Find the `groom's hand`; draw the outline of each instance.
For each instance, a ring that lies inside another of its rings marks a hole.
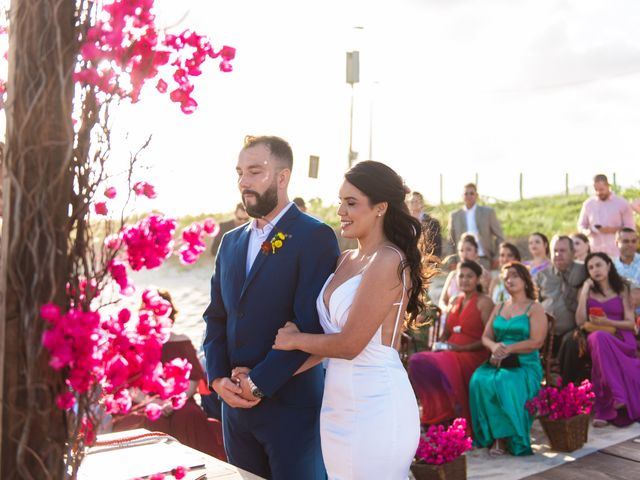
[[[226,377],[222,377],[213,380],[211,385],[214,390],[226,404],[234,408],[252,408],[260,402],[260,399],[255,399],[249,389],[249,394],[251,398],[246,397],[243,395],[243,389],[230,378]]]

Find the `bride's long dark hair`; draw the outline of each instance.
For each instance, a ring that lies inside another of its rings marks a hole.
[[[414,327],[419,314],[425,310],[424,294],[429,280],[436,272],[433,266],[423,265],[423,260],[427,259],[428,255],[421,251],[422,227],[421,222],[411,215],[405,202],[405,196],[409,192],[402,179],[394,170],[382,163],[374,161],[361,161],[345,173],[345,179],[368,197],[371,205],[387,201],[388,207],[384,217],[383,230],[387,239],[401,249],[405,255],[405,260],[399,265],[398,275],[401,280],[404,272],[408,268],[411,281],[411,288],[409,292],[409,299],[406,310],[409,315],[406,323],[408,327]]]

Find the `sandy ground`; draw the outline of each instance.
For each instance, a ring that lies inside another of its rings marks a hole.
[[[591,428],[589,432],[589,442],[581,449],[570,454],[550,452],[547,440],[537,420],[532,429],[534,455],[529,457],[514,457],[506,455],[500,458],[489,457],[487,449],[476,449],[467,453],[468,479],[492,479],[499,478],[503,480],[519,479],[576,459],[589,454],[601,448],[621,442],[628,439],[640,436],[640,424],[621,429],[610,427],[597,429]],[[154,271],[133,272],[132,278],[137,287],[141,290],[146,287],[153,286],[165,288],[170,291],[180,312],[175,327],[176,332],[188,335],[198,350],[201,343],[204,330],[202,315],[209,302],[209,285],[214,263],[202,259],[199,266],[189,267],[173,264],[168,264]],[[443,284],[443,276],[435,279],[431,289],[431,295],[436,301]]]

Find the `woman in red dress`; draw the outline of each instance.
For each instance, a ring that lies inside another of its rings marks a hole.
[[[429,425],[443,422],[458,417],[467,418],[467,424],[471,425],[468,401],[468,391],[469,381],[476,368],[489,357],[489,352],[482,344],[481,339],[483,331],[494,305],[491,299],[483,293],[480,281],[483,271],[480,265],[472,261],[465,261],[458,265],[457,278],[461,293],[450,300],[450,311],[443,334],[435,346],[439,350],[430,352],[419,352],[410,357],[408,369],[409,376],[422,407],[421,423]]]

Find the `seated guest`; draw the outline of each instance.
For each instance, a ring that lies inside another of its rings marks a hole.
[[[576,322],[588,332],[587,342],[592,361],[592,370],[591,379],[595,395],[593,424],[597,427],[606,425],[608,421],[618,426],[625,426],[640,419],[640,360],[637,356],[637,347],[633,332],[635,325],[628,284],[618,273],[609,256],[601,252],[596,252],[586,256],[585,265],[588,276],[580,293]]]
[[[571,239],[573,243],[574,249],[574,260],[583,264],[586,257],[591,251],[588,237],[582,233],[575,233],[571,235]]]
[[[620,255],[611,259],[618,273],[629,282],[631,289],[631,298],[636,316],[640,316],[640,254],[637,253],[638,243],[638,234],[634,229],[624,228],[617,232],[616,238],[618,247],[620,251]]]
[[[528,243],[528,249],[531,256],[531,260],[523,262],[530,270],[531,276],[534,277],[539,272],[547,268],[551,265],[549,240],[543,233],[535,232],[529,236]]]
[[[468,407],[468,385],[472,374],[479,365],[488,358],[489,352],[482,344],[481,338],[484,327],[493,308],[493,303],[489,297],[483,293],[479,281],[482,274],[482,267],[474,261],[465,261],[457,266],[457,280],[461,293],[451,300],[451,308],[444,331],[439,340],[440,351],[416,353],[410,357],[408,369],[409,376],[422,406],[421,423],[432,425],[461,416],[466,417],[470,426],[471,420]]]
[[[579,338],[575,335],[576,323],[576,312],[578,301],[578,293],[586,277],[586,273],[583,265],[574,261],[573,243],[570,237],[562,235],[554,237],[552,241],[553,259],[553,266],[536,274],[535,281],[539,290],[539,299],[545,311],[554,317],[553,348],[552,356],[558,360],[560,371],[560,375],[564,384],[571,382],[578,384],[589,375],[587,366],[588,358],[585,352],[581,352]]]
[[[484,330],[482,342],[492,352],[489,362],[482,364],[471,377],[469,398],[475,447],[490,447],[490,455],[501,455],[507,451],[516,456],[532,454],[530,436],[533,419],[525,408],[525,403],[538,394],[543,374],[539,352],[546,336],[547,322],[543,307],[535,301],[536,293],[528,268],[517,262],[504,265],[502,272],[511,299],[496,306]]]
[[[521,258],[519,250],[514,244],[507,242],[502,242],[499,247],[499,265],[500,269],[507,263],[515,261],[521,262]],[[504,302],[510,298],[505,286],[503,277],[499,274],[496,278],[492,278],[489,289],[489,294],[494,303]]]
[[[473,234],[468,233],[463,235],[458,243],[458,255],[461,262],[469,260],[478,263],[479,258],[478,253],[478,242]],[[456,296],[460,292],[457,282],[457,271],[453,270],[447,275],[438,304],[444,314],[448,311],[450,299]],[[483,271],[480,281],[483,291],[487,291],[491,280],[491,273],[482,267]]]
[[[163,412],[161,417],[154,421],[150,420],[146,416],[133,414],[114,418],[114,431],[119,431],[137,428],[145,428],[152,431],[159,431],[169,434],[185,445],[220,459],[226,460],[223,444],[221,424],[214,420],[209,421],[204,411],[198,406],[193,397],[197,390],[199,381],[206,378],[194,348],[189,338],[171,331],[169,340],[162,346],[162,353],[161,360],[163,364],[177,358],[186,359],[192,366],[190,385],[187,391],[187,401],[182,408],[174,410],[170,401],[156,400],[162,402]],[[168,291],[159,289],[158,294],[171,304],[172,311],[169,317],[174,324],[178,312],[175,307]],[[133,396],[134,403],[147,402],[147,398],[143,394]]]

